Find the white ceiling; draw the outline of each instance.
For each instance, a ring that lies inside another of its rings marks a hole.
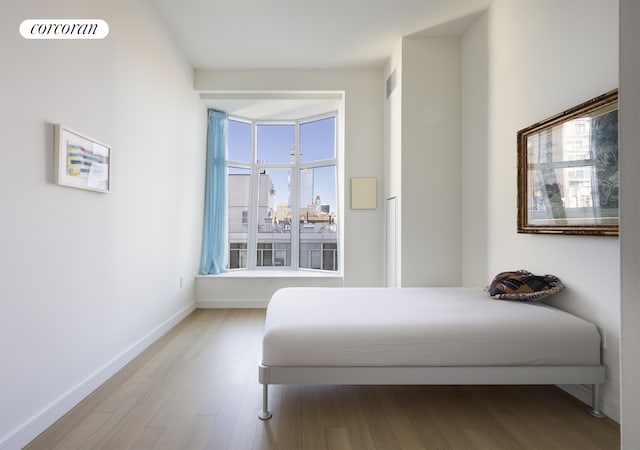
[[[482,10],[486,8],[492,0],[323,0],[319,1],[291,0],[151,0],[193,67],[197,69],[304,69],[379,68],[383,67],[400,38],[413,34],[448,37],[461,34]]]
[[[339,110],[343,98],[342,93],[334,92],[311,93],[289,92],[267,93],[214,93],[208,92],[201,94],[201,98],[208,108],[224,111],[236,117],[257,120],[290,120],[308,118],[325,113]]]

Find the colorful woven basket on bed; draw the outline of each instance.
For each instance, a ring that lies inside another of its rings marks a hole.
[[[547,274],[542,276],[533,274],[525,270],[512,271],[502,272],[495,276],[491,283],[487,288],[490,296],[496,299],[509,300],[531,301],[538,300],[556,293],[562,290],[564,286],[557,276]]]

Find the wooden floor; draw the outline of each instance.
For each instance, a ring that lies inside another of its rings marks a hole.
[[[261,400],[261,386],[257,381],[257,365],[260,360],[264,310],[197,310],[32,442],[28,449],[273,449],[309,450],[480,449],[619,449],[619,426],[614,421],[593,418],[584,411],[585,406],[555,386],[270,386],[270,404],[274,417],[264,422],[257,418]]]

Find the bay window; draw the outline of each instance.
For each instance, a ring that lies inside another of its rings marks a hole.
[[[336,114],[332,113],[293,121],[254,120],[229,116],[227,149],[228,153],[228,176],[229,269],[290,269],[309,269],[335,272],[339,270],[337,199]]]

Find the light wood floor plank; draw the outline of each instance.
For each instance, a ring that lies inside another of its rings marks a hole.
[[[147,449],[304,450],[456,450],[461,449],[516,450],[619,449],[619,427],[614,421],[594,419],[584,411],[586,406],[555,386],[270,386],[270,408],[275,416],[267,422],[257,419],[262,390],[257,380],[257,365],[260,360],[264,310],[197,310],[155,343],[31,443],[28,450]]]
[[[325,428],[326,440],[327,444],[327,448],[334,450],[354,450],[351,444],[348,431],[346,428]]]
[[[362,405],[358,400],[361,391],[361,387],[355,386],[339,386],[338,389],[343,400],[342,403],[343,416],[345,421],[344,426],[348,432],[351,444],[354,449],[363,450],[373,450],[377,448],[367,421],[365,412]]]

